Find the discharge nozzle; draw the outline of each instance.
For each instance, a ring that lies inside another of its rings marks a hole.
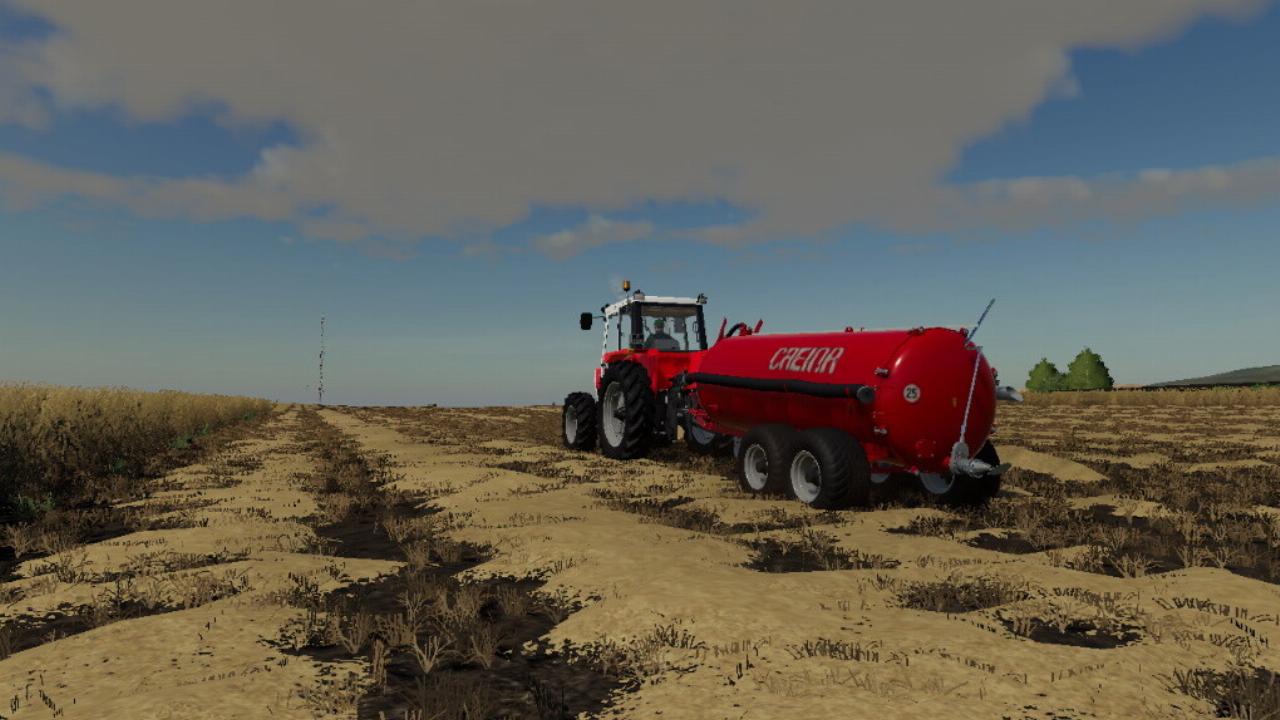
[[[967,443],[959,441],[953,446],[948,465],[952,474],[962,474],[974,477],[983,477],[989,475],[1001,475],[1012,466],[1006,462],[994,466],[989,463],[977,458],[970,458]]]
[[[1011,401],[1016,403],[1020,403],[1024,401],[1023,395],[1011,386],[1001,386],[996,389],[996,394],[997,400]]]

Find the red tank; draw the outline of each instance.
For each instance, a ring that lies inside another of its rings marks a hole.
[[[834,427],[849,433],[863,445],[869,461],[882,473],[897,468],[924,473],[947,472],[973,386],[965,439],[970,457],[983,446],[991,432],[997,399],[995,373],[961,331],[936,327],[905,330],[796,334],[767,334],[725,338],[704,353],[689,376],[697,392],[698,403],[692,412],[706,429],[738,436],[764,423],[784,423],[799,429]]]

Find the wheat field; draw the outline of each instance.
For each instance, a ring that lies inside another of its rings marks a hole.
[[[1131,406],[1220,407],[1256,407],[1280,405],[1280,387],[1217,387],[1200,389],[1120,390],[1102,391],[1024,392],[1026,402],[1033,406],[1079,406],[1102,405]]]
[[[0,492],[10,505],[70,498],[80,495],[87,484],[105,476],[132,477],[140,476],[155,457],[167,450],[185,448],[196,438],[232,424],[265,414],[272,407],[269,401],[253,398],[196,394],[174,391],[147,392],[120,388],[80,388],[30,384],[0,384]]]

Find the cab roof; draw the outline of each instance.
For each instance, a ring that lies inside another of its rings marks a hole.
[[[697,298],[666,296],[653,296],[641,294],[637,296],[633,294],[622,300],[603,307],[602,311],[606,317],[612,317],[631,305],[636,304],[681,305],[696,306],[705,304],[705,296]]]

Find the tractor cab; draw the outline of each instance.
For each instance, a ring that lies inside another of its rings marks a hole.
[[[644,368],[648,376],[651,391],[656,394],[664,393],[677,375],[690,369],[695,357],[708,347],[703,308],[707,298],[703,295],[696,297],[647,296],[641,291],[630,292],[629,282],[624,282],[624,292],[629,293],[620,301],[601,307],[601,316],[581,315],[581,327],[590,330],[592,320],[599,318],[603,323],[601,361],[594,373],[595,389],[600,390],[602,376],[611,364],[622,362],[637,363]]]
[[[595,394],[571,393],[565,404],[565,445],[579,450],[595,447],[598,435],[601,448],[610,457],[634,457],[644,454],[652,442],[671,442],[685,419],[682,396],[672,388],[694,368],[708,346],[704,312],[707,297],[649,296],[639,290],[632,292],[629,281],[623,281],[624,298],[600,308],[600,314],[581,313],[580,328],[589,331],[597,319],[603,324],[601,359],[594,371]]]
[[[637,352],[655,350],[665,352],[693,352],[707,349],[707,343],[703,309],[707,297],[700,295],[696,298],[657,296],[648,296],[638,290],[622,300],[602,307],[600,317],[584,312],[580,320],[581,329],[589,330],[597,317],[603,321],[603,355],[626,350]]]

